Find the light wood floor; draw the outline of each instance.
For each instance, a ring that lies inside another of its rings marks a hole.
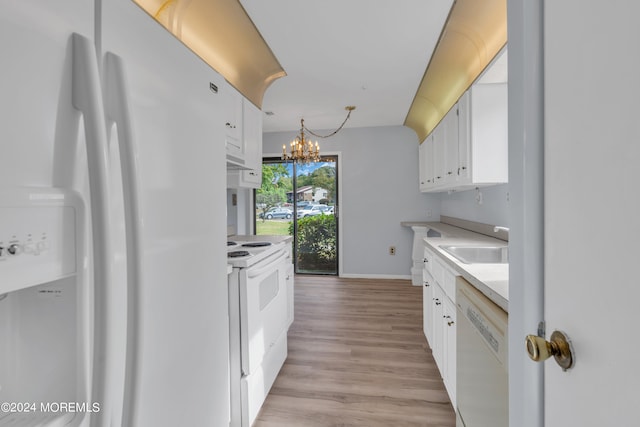
[[[455,414],[422,330],[422,289],[404,280],[341,279],[333,276],[295,276],[295,319],[288,336],[288,357],[253,427],[318,426],[394,426],[455,426]]]

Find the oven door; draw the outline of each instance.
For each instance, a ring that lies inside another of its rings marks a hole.
[[[244,375],[250,375],[259,369],[265,356],[274,345],[281,334],[287,327],[287,289],[286,278],[288,263],[287,255],[285,251],[278,252],[253,266],[241,270],[240,281],[241,349],[242,371]]]

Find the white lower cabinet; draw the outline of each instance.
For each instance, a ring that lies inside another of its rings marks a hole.
[[[455,409],[456,406],[456,358],[457,354],[456,349],[456,307],[452,300],[445,296],[443,309],[444,349],[444,373],[443,377],[447,391]]]
[[[456,402],[456,317],[455,294],[455,280],[456,274],[451,270],[435,255],[430,250],[425,248],[423,279],[423,327],[426,338],[431,348],[434,359],[439,369],[448,393],[455,408]]]
[[[423,309],[423,329],[425,336],[430,346],[433,341],[433,321],[431,318],[432,309],[430,303],[433,297],[434,282],[430,274],[425,270],[423,270],[423,300],[424,304]]]
[[[293,322],[294,318],[294,264],[289,264],[286,271],[286,277],[285,275],[287,290],[287,301],[288,299],[287,308],[287,328],[290,327]]]
[[[432,304],[433,339],[432,348],[433,356],[444,380],[444,375],[445,371],[444,366],[444,324],[443,319],[444,315],[443,308],[443,304],[445,297],[444,293],[440,286],[436,284],[433,291]]]

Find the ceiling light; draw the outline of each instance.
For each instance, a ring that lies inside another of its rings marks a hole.
[[[287,154],[286,144],[283,144],[282,160],[287,161],[308,163],[311,162],[318,162],[320,159],[320,148],[317,141],[314,143],[305,137],[305,130],[310,134],[320,138],[327,138],[333,136],[341,130],[349,118],[351,113],[357,107],[353,106],[348,106],[344,108],[349,112],[342,124],[334,131],[327,135],[318,135],[305,127],[303,117],[301,120],[300,134],[296,136],[294,140],[290,142],[290,152]]]

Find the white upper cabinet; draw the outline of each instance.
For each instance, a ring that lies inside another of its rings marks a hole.
[[[504,183],[508,182],[508,100],[507,83],[494,83],[490,84],[477,84],[464,94],[458,104],[459,116],[459,137],[458,142],[460,175],[458,177],[458,187],[462,189],[494,184]]]
[[[446,156],[445,145],[445,128],[442,121],[432,133],[433,137],[432,143],[433,145],[433,167],[434,173],[433,186],[440,186],[444,185],[445,169],[445,160]],[[430,187],[427,191],[428,191],[432,188]]]
[[[220,95],[223,101],[223,119],[225,130],[225,143],[227,158],[227,162],[238,166],[243,167],[245,163],[245,156],[246,150],[242,135],[243,105],[243,97],[237,90],[225,82],[219,90]]]
[[[419,147],[419,158],[420,190],[424,191],[433,185],[434,175],[433,148],[433,135],[429,135]]]
[[[445,154],[444,161],[444,175],[443,180],[445,185],[449,187],[455,185],[457,178],[458,156],[458,122],[457,105],[454,106],[447,115],[446,115],[441,124],[444,128],[444,150]]]
[[[262,181],[262,111],[227,84],[227,94],[224,98],[226,102],[225,121],[225,142],[227,157],[227,188],[260,188]]]
[[[422,144],[420,156],[420,189],[424,192],[434,192],[471,189],[480,186],[504,183],[508,182],[508,136],[507,83],[502,83],[474,84],[460,99]],[[429,163],[421,158],[432,149],[432,158]],[[428,172],[431,167],[433,172],[433,182],[428,181]]]

